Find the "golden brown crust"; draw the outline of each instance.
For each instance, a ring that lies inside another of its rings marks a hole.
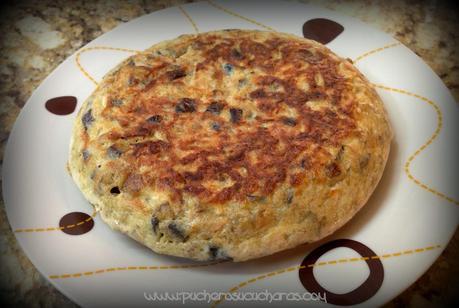
[[[145,52],[130,58],[107,76],[82,109],[76,122],[71,150],[70,167],[76,182],[90,200],[106,211],[107,220],[112,222],[120,208],[141,220],[146,229],[136,236],[129,226],[117,227],[157,251],[199,259],[225,256],[242,260],[267,254],[305,242],[319,239],[347,221],[367,200],[382,173],[389,150],[391,131],[380,99],[362,75],[348,62],[336,56],[320,44],[290,35],[270,32],[231,30],[189,35],[154,46]],[[334,209],[321,208],[331,202]],[[168,238],[172,243],[161,242],[162,237]],[[277,239],[281,234],[289,239]]]

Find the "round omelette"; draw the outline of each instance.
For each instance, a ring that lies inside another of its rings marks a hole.
[[[332,233],[352,218],[367,201],[382,175],[390,148],[392,133],[383,103],[365,77],[348,61],[339,57],[319,43],[284,33],[240,30],[225,30],[192,35],[183,35],[173,40],[162,42],[127,59],[108,74],[81,108],[76,120],[71,141],[69,164],[70,173],[81,191],[100,213],[103,220],[114,229],[124,233],[158,253],[200,260],[216,260],[225,259],[240,261],[256,258],[320,239]]]

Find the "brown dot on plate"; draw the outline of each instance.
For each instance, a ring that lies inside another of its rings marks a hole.
[[[93,218],[89,215],[85,213],[79,212],[72,212],[65,215],[60,219],[59,224],[61,231],[70,235],[81,235],[86,233],[90,231],[94,226],[94,222]]]
[[[57,115],[66,115],[70,114],[74,112],[77,104],[77,100],[76,97],[72,96],[61,96],[59,97],[55,97],[50,99],[46,101],[45,106],[46,109],[50,112]]]
[[[307,21],[303,24],[303,36],[308,39],[314,40],[323,44],[326,44],[332,41],[339,35],[344,31],[344,27],[340,24],[334,21],[328,19],[322,18],[317,18],[315,19],[311,19]]]
[[[299,278],[301,283],[308,292],[314,293],[325,294],[327,303],[335,305],[340,305],[344,306],[355,305],[362,303],[374,296],[380,288],[384,279],[384,268],[382,263],[379,258],[372,258],[376,256],[375,252],[363,243],[349,239],[337,239],[319,246],[307,255],[301,264],[299,272]],[[370,273],[366,280],[358,287],[352,291],[344,294],[339,294],[329,291],[319,284],[314,275],[313,270],[314,266],[320,257],[329,251],[339,247],[346,247],[352,249],[361,255],[364,259],[369,268]]]

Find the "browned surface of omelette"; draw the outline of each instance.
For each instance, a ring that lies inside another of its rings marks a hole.
[[[382,102],[363,76],[348,62],[338,57],[318,43],[286,34],[256,31],[229,30],[182,36],[174,40],[161,43],[125,61],[108,75],[81,109],[74,128],[69,165],[73,177],[84,194],[101,212],[102,217],[110,226],[127,234],[158,252],[201,260],[230,258],[239,261],[269,254],[326,236],[350,219],[367,200],[381,176],[390,147],[391,131]]]

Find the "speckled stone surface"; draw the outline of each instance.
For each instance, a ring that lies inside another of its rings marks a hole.
[[[187,2],[166,0],[150,2],[146,1],[82,1],[47,0],[43,1],[20,1],[1,7],[0,20],[0,161],[2,161],[4,149],[9,133],[20,110],[34,90],[61,62],[87,43],[120,24],[142,15],[167,7]],[[307,0],[302,2],[315,3],[359,19],[395,37],[423,58],[441,78],[450,90],[457,101],[459,101],[459,11],[452,2],[440,1],[383,1],[359,0],[347,1],[331,0],[327,1]],[[40,275],[19,246],[10,228],[2,201],[0,211],[0,297],[3,302],[17,306],[47,307],[76,306],[52,286]],[[449,306],[458,301],[457,295],[459,288],[459,231],[455,236],[441,256],[428,271],[410,288],[386,305],[388,307],[398,307]]]

